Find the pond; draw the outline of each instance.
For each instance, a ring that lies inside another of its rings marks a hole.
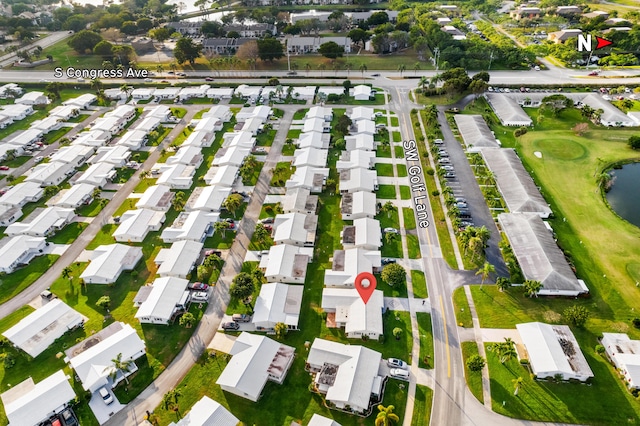
[[[613,170],[614,182],[610,190],[606,195],[608,201],[614,211],[620,216],[629,222],[640,227],[640,163],[633,163],[622,166],[622,169]]]

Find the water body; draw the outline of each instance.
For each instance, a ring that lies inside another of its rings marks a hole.
[[[614,183],[606,196],[608,201],[615,212],[624,219],[640,228],[640,163],[633,163],[625,165],[620,169],[613,170],[615,178]]]

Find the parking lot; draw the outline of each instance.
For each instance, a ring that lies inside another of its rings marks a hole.
[[[443,143],[441,147],[447,152],[447,160],[442,165],[447,166],[449,175],[445,179],[453,191],[455,197],[464,199],[466,207],[459,205],[460,211],[466,213],[460,218],[471,226],[479,227],[484,226],[490,231],[491,235],[485,250],[487,261],[495,266],[496,274],[502,276],[507,276],[507,271],[498,244],[500,240],[500,235],[479,186],[462,146],[455,138],[449,126],[443,109],[441,107],[438,114],[438,119],[443,135]]]

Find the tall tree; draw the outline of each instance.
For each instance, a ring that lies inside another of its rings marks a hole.
[[[284,55],[283,47],[279,40],[272,38],[265,38],[257,41],[258,50],[260,59],[264,61],[268,61],[272,62],[283,57]]]
[[[133,360],[122,360],[123,354],[119,353],[115,358],[110,361],[114,364],[111,366],[107,366],[104,370],[105,372],[109,371],[109,376],[115,383],[118,373],[121,373],[126,383],[129,384],[126,374],[134,363]]]
[[[495,266],[485,261],[483,265],[476,271],[475,276],[480,275],[481,277],[481,288],[486,280],[488,279],[491,274],[495,272]]]
[[[233,215],[235,219],[235,214],[238,208],[242,205],[243,201],[243,197],[239,194],[235,193],[237,194],[231,194],[227,197],[223,203],[223,207],[224,207],[233,214]]]
[[[375,426],[392,426],[396,424],[400,421],[399,417],[393,412],[395,408],[392,404],[386,407],[380,404],[376,407],[378,407],[378,413],[375,420]]]
[[[191,38],[183,37],[176,42],[174,50],[174,56],[179,65],[188,62],[192,65],[194,64],[197,58],[201,56],[203,47],[201,43],[195,43]]]
[[[523,284],[524,291],[526,296],[530,298],[535,297],[533,296],[537,297],[538,294],[542,287],[542,283],[540,281],[532,280],[525,280]]]
[[[343,56],[344,52],[344,47],[337,44],[336,42],[330,41],[320,45],[318,51],[321,55],[330,59],[335,59]]]

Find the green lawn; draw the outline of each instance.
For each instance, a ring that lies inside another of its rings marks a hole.
[[[67,121],[67,122],[74,123],[80,123],[89,118],[91,116],[88,114],[79,114],[78,116],[69,118]]]
[[[420,338],[420,352],[419,367],[423,368],[432,369],[433,367],[434,347],[433,342],[431,314],[417,311],[416,316],[418,324],[418,330]]]
[[[417,259],[421,257],[421,253],[419,240],[417,236],[412,234],[407,234],[406,239],[408,251],[409,258],[413,259]]]
[[[298,139],[302,131],[301,129],[290,129],[287,134],[287,138],[290,139]]]
[[[61,128],[50,132],[44,135],[43,139],[45,144],[51,144],[57,141],[69,132],[72,128],[70,127],[61,127]]]
[[[0,333],[4,332],[15,325],[21,320],[27,316],[31,313],[35,311],[35,309],[27,305],[26,305],[13,312],[0,320]]]
[[[284,187],[285,183],[291,176],[295,171],[295,167],[291,165],[291,162],[283,161],[285,162],[278,162],[274,170],[271,182],[271,186],[280,187]]]
[[[296,147],[293,143],[285,143],[282,149],[282,155],[285,156],[293,156],[297,148]]]
[[[393,142],[402,142],[402,137],[400,132],[394,131],[392,133],[392,138]]]
[[[0,281],[0,303],[4,303],[28,287],[52,266],[59,256],[51,254],[40,256],[33,259],[28,265],[2,277]]]
[[[270,129],[272,130],[267,130],[260,133],[256,136],[256,145],[259,146],[271,146],[274,140],[276,134],[276,130]]]
[[[376,150],[376,157],[383,158],[392,158],[390,146],[386,145],[379,145]]]
[[[117,229],[118,225],[116,224],[105,224],[101,229],[94,238],[87,246],[87,250],[92,250],[96,248],[101,245],[110,244],[115,242],[112,235],[115,230]]]
[[[303,120],[306,114],[309,110],[308,108],[303,108],[305,109],[300,109],[295,112],[293,118],[293,120]]]
[[[461,345],[462,354],[465,371],[465,378],[468,386],[473,395],[482,403],[484,402],[482,379],[482,372],[476,372],[469,370],[466,364],[467,359],[474,355],[479,355],[478,347],[475,341],[470,342],[462,342]]]
[[[521,419],[564,423],[609,425],[614,424],[633,424],[639,421],[637,401],[625,390],[622,382],[612,375],[608,361],[594,353],[595,337],[590,347],[581,346],[586,358],[594,374],[595,378],[590,386],[571,383],[556,383],[549,381],[532,381],[529,371],[515,359],[507,361],[503,366],[492,352],[487,353],[491,387],[492,409],[498,413]],[[514,395],[513,380],[522,377],[524,381],[516,397]]]
[[[394,149],[395,157],[398,158],[404,158],[404,150],[402,146],[395,146]]]
[[[408,293],[406,283],[404,281],[401,285],[393,286],[388,285],[381,277],[380,274],[374,274],[376,278],[377,285],[377,289],[382,290],[385,297],[395,297],[404,298],[408,297]]]
[[[393,165],[393,164],[380,163],[376,163],[375,165],[375,169],[377,173],[378,177],[379,176],[393,177],[394,176]]]
[[[406,186],[402,185],[399,187],[400,191],[401,199],[403,200],[407,200],[411,199],[411,191],[409,186]]]
[[[155,178],[142,178],[144,179],[140,179],[140,181],[136,187],[135,188],[133,192],[137,193],[141,193],[145,192],[145,190],[152,186],[156,184],[157,179]]]
[[[170,108],[172,115],[178,118],[183,118],[186,114],[187,110],[185,108],[173,107],[171,108]]]
[[[411,270],[411,276],[414,298],[425,299],[428,297],[428,292],[426,284],[426,280],[425,276],[423,272],[418,270]]]
[[[400,126],[399,125],[399,122],[398,117],[394,116],[392,116],[391,119],[391,126],[396,127]]]
[[[215,231],[212,237],[206,238],[204,245],[205,248],[228,249],[230,248],[235,238],[235,232],[227,231],[223,233],[223,231]]]
[[[377,198],[382,199],[396,199],[396,189],[394,185],[379,185],[379,188],[376,194]]]
[[[406,165],[402,164],[397,164],[396,167],[397,167],[397,171],[398,177],[408,177]]]
[[[393,228],[398,229],[400,228],[398,210],[395,210],[388,212],[381,212],[374,218],[380,221],[380,226],[382,229],[390,227]]]
[[[30,156],[17,156],[10,160],[3,160],[0,164],[11,168],[16,168],[21,166],[27,162],[27,161],[33,157]]]
[[[421,426],[428,425],[430,421],[431,411],[433,396],[433,390],[423,385],[416,385],[413,415],[411,423],[411,426]]]
[[[49,55],[53,56],[53,62],[44,64],[33,69],[40,70],[52,70],[57,67],[66,67],[70,66],[78,68],[97,69],[102,69],[102,57],[95,55],[80,55],[67,44],[68,40],[63,40],[46,48],[41,52],[41,56],[45,58]]]
[[[381,250],[382,257],[402,258],[403,256],[402,246],[401,239],[398,234],[392,241],[387,241],[386,237],[383,237],[383,244]]]
[[[473,327],[472,319],[468,303],[464,289],[464,287],[459,287],[454,291],[453,296],[453,302],[456,318],[459,325],[466,328],[470,328]],[[476,303],[476,309],[478,306]],[[474,301],[475,304],[475,298]]]
[[[416,223],[415,218],[414,211],[412,208],[404,207],[402,209],[403,212],[404,226],[406,230],[411,230],[416,229]]]
[[[67,225],[61,230],[57,232],[54,236],[48,239],[48,241],[53,243],[60,244],[70,244],[77,239],[82,232],[88,225],[87,223],[79,222],[75,222]]]
[[[101,211],[103,207],[99,199],[94,199],[91,203],[87,205],[83,205],[77,209],[78,216],[87,217],[93,217],[97,216],[100,211]]]

